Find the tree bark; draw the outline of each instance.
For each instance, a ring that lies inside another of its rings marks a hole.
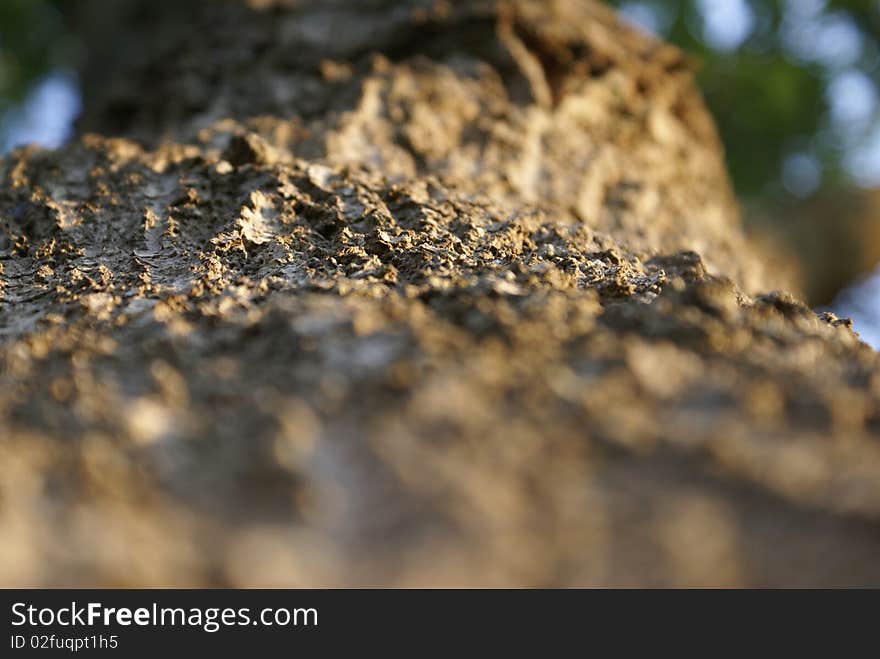
[[[56,152],[22,150],[0,161],[0,334],[0,453],[0,582],[57,585],[816,585],[880,583],[880,460],[877,356],[841,320],[816,314],[788,293],[760,293],[775,285],[772,261],[743,237],[714,128],[679,51],[621,27],[607,8],[588,2],[192,2],[151,13],[139,2],[117,4],[126,48],[105,37],[100,62],[85,68],[86,108],[79,141]]]

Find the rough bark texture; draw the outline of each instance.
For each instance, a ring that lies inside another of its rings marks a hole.
[[[83,128],[124,137],[87,136],[59,152],[21,151],[0,162],[0,538],[0,582],[40,585],[779,585],[880,584],[880,372],[876,355],[832,315],[818,316],[788,294],[759,294],[773,283],[761,256],[742,236],[710,120],[678,52],[619,27],[609,11],[587,2],[407,2],[192,3],[138,19],[144,34],[128,34],[129,52],[87,76],[87,109]]]
[[[714,126],[691,79],[688,63],[678,50],[619,28],[613,13],[603,6],[577,0],[500,3],[482,0],[454,3],[420,0],[319,1],[289,3],[298,9],[249,9],[245,3],[188,3],[175,14],[160,5],[158,25],[142,14],[127,18],[145,26],[140,37],[125,33],[124,42],[101,53],[87,79],[87,111],[82,123],[83,130],[124,135],[154,145],[163,139],[223,150],[232,134],[254,132],[282,153],[335,166],[367,167],[394,181],[437,176],[463,194],[482,197],[513,212],[524,203],[539,205],[559,221],[582,223],[622,239],[639,254],[692,250],[701,253],[709,269],[735,278],[749,289],[767,288],[768,278],[760,259],[743,241]]]

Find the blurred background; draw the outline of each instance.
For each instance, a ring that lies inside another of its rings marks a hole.
[[[676,44],[691,54],[698,77],[725,143],[728,164],[750,233],[758,240],[788,254],[798,264],[801,286],[811,304],[851,318],[864,341],[880,348],[880,108],[880,0],[609,0],[631,24]],[[84,46],[65,22],[64,9],[72,0],[0,0],[0,153],[33,141],[53,148],[69,140],[81,104],[74,67]]]

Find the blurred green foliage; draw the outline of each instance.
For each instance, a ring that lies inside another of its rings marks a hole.
[[[772,198],[811,193],[820,182],[825,187],[880,184],[880,139],[876,99],[880,73],[880,0],[607,0],[624,11],[625,15],[689,52],[697,62],[698,78],[718,123],[726,147],[728,163],[738,192],[743,196]]]
[[[61,10],[62,0],[0,0],[0,111],[21,100],[33,82],[53,68],[63,65],[69,53],[70,43]]]

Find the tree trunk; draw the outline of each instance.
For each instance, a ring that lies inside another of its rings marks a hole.
[[[56,152],[22,150],[0,161],[0,361],[0,582],[55,585],[815,585],[880,583],[880,417],[877,356],[841,320],[816,314],[787,293],[760,294],[778,284],[771,255],[761,254],[742,234],[714,129],[680,52],[621,27],[606,8],[584,2],[205,1],[161,6],[137,0],[115,5],[112,21],[84,20],[98,54],[85,68],[86,109],[81,140]]]

